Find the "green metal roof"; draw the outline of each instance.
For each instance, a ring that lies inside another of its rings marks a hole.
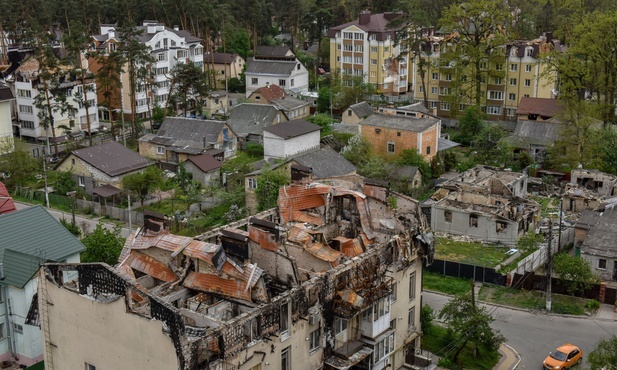
[[[19,288],[23,288],[36,272],[40,264],[47,261],[62,262],[74,254],[85,250],[85,246],[41,206],[35,206],[0,216],[0,260],[3,264],[5,279],[0,281],[0,285],[9,285]]]

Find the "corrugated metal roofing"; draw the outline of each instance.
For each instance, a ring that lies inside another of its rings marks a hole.
[[[40,263],[48,261],[63,262],[69,257],[85,250],[85,246],[41,206],[34,206],[0,216],[0,260],[4,262],[5,280],[0,281],[0,285],[10,285],[21,289],[33,275],[27,276],[36,272]],[[7,255],[7,261],[3,259]],[[8,250],[12,250],[6,254]]]
[[[107,143],[73,151],[72,154],[108,175],[113,177],[144,168],[154,164],[134,151],[125,147],[119,142],[114,141]]]
[[[216,53],[218,52],[213,53],[213,55],[209,52],[208,52],[204,54],[204,63],[209,64],[213,63],[216,64],[232,64],[237,56],[237,54],[227,53]]]
[[[265,74],[277,76],[289,76],[295,70],[296,66],[299,62],[295,61],[269,60],[265,60],[255,59],[254,57],[250,57],[247,61],[245,74]]]
[[[171,282],[179,279],[178,277],[163,263],[152,257],[136,251],[132,251],[128,261],[131,267],[136,270],[151,276],[159,280],[166,282]]]
[[[352,105],[348,108],[350,109],[359,117],[364,119],[365,118],[375,113],[375,112],[368,102],[363,101]]]
[[[225,127],[225,122],[221,121],[194,119],[181,117],[166,117],[156,135],[157,136],[146,135],[139,141],[146,141],[174,148],[176,152],[198,153],[206,148],[209,143],[216,143],[222,131]],[[231,128],[231,131],[235,133],[235,129]]]
[[[319,179],[349,175],[356,172],[356,167],[340,154],[328,146],[324,146],[317,150],[293,158],[293,161],[300,165],[313,169],[313,179]]]
[[[254,104],[244,103],[236,106],[231,112],[227,122],[237,134],[248,134],[261,135],[265,127],[272,125],[276,118],[279,111],[275,106],[267,104]]]
[[[251,302],[251,292],[250,287],[248,290],[245,282],[232,279],[225,279],[213,274],[199,273],[191,271],[187,276],[183,282],[183,286],[188,288],[210,293],[218,294],[223,296],[241,299]]]

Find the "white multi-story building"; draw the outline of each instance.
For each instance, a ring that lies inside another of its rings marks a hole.
[[[153,21],[144,21],[142,26],[135,27],[141,32],[139,39],[148,49],[154,61],[149,68],[151,78],[148,82],[139,80],[136,92],[136,115],[139,119],[151,116],[151,110],[154,105],[164,108],[171,93],[171,72],[176,65],[192,62],[199,67],[203,67],[203,47],[201,43],[201,39],[194,36],[188,31],[180,30],[176,27],[172,29]],[[102,25],[101,34],[93,36],[97,49],[107,53],[115,51],[121,41],[114,25]],[[113,108],[122,110],[126,116],[132,114],[129,83],[129,77],[125,67],[121,77],[123,89],[118,96],[122,97],[121,105]],[[107,111],[101,111],[101,117],[107,119],[108,115]]]
[[[60,77],[60,88],[65,89],[66,99],[71,106],[76,109],[76,114],[63,113],[60,109],[52,109],[57,143],[66,139],[68,135],[92,132],[97,132],[99,128],[99,122],[97,118],[97,95],[94,80],[90,78],[86,80],[86,89],[85,93],[81,80],[67,71],[64,77]],[[39,63],[34,57],[30,57],[16,70],[13,83],[16,100],[16,107],[19,124],[19,137],[44,142],[53,140],[51,127],[46,128],[39,120],[39,110],[35,104],[35,98],[44,91],[44,83],[39,75]],[[54,96],[50,92],[49,99],[52,106],[57,106]],[[88,115],[90,119],[90,128],[88,128]],[[85,106],[84,101],[88,102],[88,110]]]
[[[12,106],[15,99],[11,89],[7,86],[0,83],[0,154],[12,151],[14,147],[13,140],[12,121],[13,115],[12,110]]]

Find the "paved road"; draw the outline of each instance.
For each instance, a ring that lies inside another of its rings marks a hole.
[[[76,215],[75,219],[78,226],[83,229],[85,225],[85,227],[87,232],[92,232],[95,228],[98,223],[100,218],[92,218]],[[63,218],[70,222],[72,215],[70,212],[65,212],[52,209],[46,209],[55,219],[59,220]],[[15,203],[17,210],[32,206],[32,205],[26,203],[16,202]],[[107,222],[102,225],[109,230],[113,230],[116,224],[109,222]],[[126,238],[129,234],[129,230],[127,227],[123,227],[121,230],[122,237]]]
[[[617,335],[617,321],[584,317],[565,317],[486,305],[488,309],[496,320],[492,326],[500,331],[507,339],[507,343],[515,349],[521,356],[522,360],[517,369],[539,369],[545,357],[559,345],[568,342],[578,345],[583,351],[585,360],[587,354],[594,349],[599,340]],[[422,292],[423,304],[428,304],[437,312],[447,303],[450,297],[429,292]]]

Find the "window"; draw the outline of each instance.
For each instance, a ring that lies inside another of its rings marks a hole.
[[[510,93],[508,97],[508,100],[513,101],[517,100],[516,99],[516,94],[512,93]]]
[[[599,259],[598,264],[598,269],[604,269],[602,270],[606,269],[607,261],[606,259]]]
[[[354,39],[357,40],[363,40],[364,38],[364,33],[354,33]]]
[[[351,44],[344,44],[343,47],[344,51],[349,51],[349,52],[353,51],[353,45]]]
[[[529,47],[527,48],[526,48],[525,52],[525,56],[532,57],[533,55],[533,47]]]
[[[248,189],[256,189],[257,187],[257,179],[253,178],[249,178],[248,180],[247,178],[247,185]]]
[[[281,370],[291,370],[291,347],[286,347],[281,353]]]
[[[317,329],[311,332],[309,338],[309,351],[313,351],[317,349],[321,346],[320,340],[321,338],[320,334],[321,328],[317,328]]]
[[[501,64],[496,64],[495,66],[495,70],[499,71],[503,70],[503,65]]]
[[[25,129],[34,129],[34,122],[32,121],[25,120],[21,120],[20,123],[21,123],[21,127]]]
[[[339,318],[335,318],[334,323],[335,336],[347,330],[348,322],[347,320]]]
[[[371,65],[376,65],[377,63],[377,59],[371,59]]]
[[[168,47],[168,40],[169,39],[165,38],[163,40],[163,48],[167,49]]]
[[[374,46],[371,46],[370,50],[372,53],[376,53],[378,52],[378,48]]]
[[[343,38],[346,39],[353,39],[353,33],[351,32],[343,32]]]
[[[251,84],[253,85],[257,85],[258,83],[258,78],[251,78]]]
[[[426,149],[426,154],[429,155],[431,154],[431,146],[427,146]]]
[[[516,72],[517,70],[517,64],[511,64],[510,67],[510,71]]]
[[[283,87],[286,86],[286,80],[282,79],[279,79],[279,86]]]
[[[375,129],[375,133],[378,134],[380,134],[381,130],[382,129]]]
[[[437,72],[433,72],[432,75],[432,79],[434,80],[438,80],[439,78],[439,74]]]
[[[395,152],[395,143],[393,142],[388,142],[387,145],[387,152],[390,154],[394,154]]]
[[[166,58],[166,53],[159,53],[157,56],[158,61],[164,61],[168,58]]]
[[[85,365],[85,370],[96,370],[96,367],[93,365],[86,362]]]
[[[532,68],[531,65],[526,65],[525,67],[525,71],[527,72],[531,72]]]
[[[502,83],[502,79],[499,77],[494,77],[494,84],[497,85],[501,85]]]
[[[408,329],[411,330],[415,328],[415,306],[413,306],[409,309],[408,314]]]
[[[22,334],[23,332],[23,326],[19,324],[15,323],[13,323],[13,331],[16,333]]]
[[[447,210],[445,211],[444,212],[444,218],[445,222],[450,223],[452,222],[452,212]]]
[[[348,109],[348,116],[352,116],[353,111],[351,110],[353,109]]]
[[[391,298],[391,302],[395,302],[397,299],[397,284],[395,281],[392,285],[392,292],[390,298]]]
[[[161,155],[165,153],[165,148],[162,146],[157,146],[157,154]]]
[[[19,105],[19,109],[20,113],[24,113],[31,114],[33,113],[33,107],[28,105]]]
[[[283,337],[284,336],[288,336],[289,334],[289,320],[290,312],[289,308],[290,306],[289,302],[286,302],[280,305],[280,315],[279,330]]]
[[[81,187],[85,187],[85,177],[83,176],[79,176],[78,179],[78,185]]]
[[[504,233],[507,231],[507,227],[508,227],[507,223],[502,221],[496,221],[496,232],[499,233]]]
[[[116,47],[115,43],[110,43],[109,46],[109,51],[112,52],[116,50]]]
[[[440,93],[438,94],[443,95],[449,95],[449,88],[447,87],[441,87],[440,89]]]
[[[433,94],[437,94],[438,92],[438,88],[436,87],[431,87],[431,93]]]
[[[450,81],[452,80],[452,76],[449,72],[448,74],[446,74],[445,79],[446,81]]]
[[[370,77],[376,77],[376,71],[370,71]]]
[[[486,62],[480,62],[479,67],[481,69],[486,69]]]
[[[388,336],[381,341],[375,344],[374,351],[374,363],[376,364],[381,361],[389,355],[394,349],[394,333]]]
[[[5,336],[4,329],[4,323],[0,323],[0,340],[4,340]]]
[[[509,83],[512,86],[516,86],[517,82],[517,79],[515,78],[510,78]]]
[[[409,283],[409,299],[410,301],[415,299],[416,295],[416,274],[417,273],[413,272],[410,274]]]
[[[363,45],[354,45],[354,51],[357,52],[364,52]]]
[[[400,137],[401,136],[401,132],[397,132],[397,137]]]
[[[489,91],[489,99],[492,100],[503,100],[504,93],[502,92],[504,91]]]
[[[525,87],[527,87],[531,86],[531,80],[529,79],[525,79],[524,84]]]
[[[357,64],[363,64],[363,57],[361,56],[357,57],[354,58],[354,63]]]
[[[385,48],[384,46],[384,53],[388,53],[390,51],[390,47],[386,46]]]
[[[430,108],[434,109],[437,108],[438,104],[438,102],[436,101],[430,101],[429,104],[430,104]]]
[[[524,94],[524,97],[530,97],[530,95],[528,94]]]
[[[469,217],[469,227],[477,228],[478,226],[478,215],[472,214]]]
[[[18,89],[17,92],[18,97],[25,98],[31,98],[31,92],[30,90]]]
[[[501,113],[501,107],[495,106],[488,106],[486,112],[487,114],[494,115],[500,115]]]
[[[370,36],[370,40],[376,40],[376,34],[371,34]]]
[[[419,92],[422,93],[424,92],[424,86],[420,86],[419,88]]]
[[[451,103],[445,102],[441,102],[441,110],[448,111],[451,109]]]
[[[346,63],[352,63],[352,56],[343,56],[343,62]]]

